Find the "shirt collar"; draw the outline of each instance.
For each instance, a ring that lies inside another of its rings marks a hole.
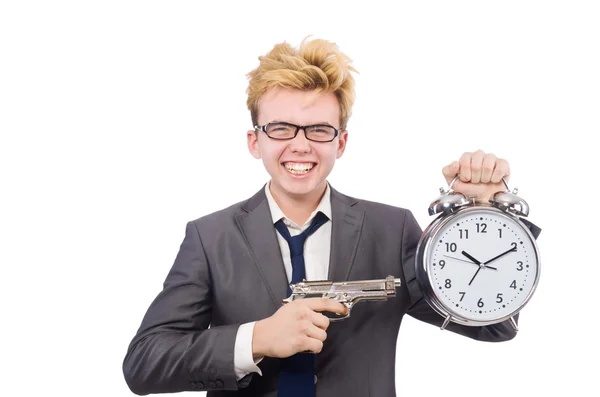
[[[287,226],[294,226],[298,228],[302,228],[310,223],[317,213],[320,211],[330,219],[332,218],[331,209],[330,188],[328,183],[326,181],[326,189],[324,194],[316,209],[310,215],[304,225],[297,225],[286,216],[276,202],[270,191],[270,182],[265,185],[265,191],[270,210],[272,216],[272,220],[274,224],[278,221],[283,218]]]

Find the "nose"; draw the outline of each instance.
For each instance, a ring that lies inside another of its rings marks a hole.
[[[289,148],[293,152],[310,152],[311,149],[310,142],[306,137],[304,129],[299,129],[298,133],[294,139],[290,140]]]

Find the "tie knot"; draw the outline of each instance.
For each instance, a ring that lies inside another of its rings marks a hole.
[[[326,222],[328,219],[326,215],[319,211],[308,228],[298,235],[294,236],[291,236],[287,227],[284,223],[282,219],[276,222],[275,227],[288,243],[290,250],[290,254],[292,257],[304,254],[303,253],[304,244],[307,238]]]

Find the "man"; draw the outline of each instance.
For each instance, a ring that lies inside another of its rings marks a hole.
[[[287,44],[280,44],[260,59],[260,66],[249,74],[248,103],[254,128],[247,133],[249,152],[262,161],[272,179],[251,198],[188,223],[184,240],[163,289],[150,306],[124,360],[123,369],[128,386],[137,394],[208,390],[208,396],[280,396],[305,395],[332,396],[395,396],[395,345],[404,313],[438,326],[444,321],[422,299],[415,277],[414,256],[421,229],[409,210],[352,198],[337,191],[326,182],[336,160],[344,154],[348,140],[347,124],[354,99],[354,81],[349,60],[333,43],[317,40],[303,42],[297,51]],[[332,323],[322,312],[346,314],[344,305],[325,299],[302,299],[283,305],[281,300],[289,295],[288,284],[301,278],[332,281],[380,279],[390,275],[402,279],[396,297],[383,302],[371,302],[357,305],[348,319]],[[509,176],[509,166],[506,161],[480,151],[466,154],[442,170],[448,182],[459,173],[454,189],[486,201],[494,193],[504,189],[501,179]],[[448,330],[482,341],[507,341],[516,335],[507,322],[485,327],[448,326]]]

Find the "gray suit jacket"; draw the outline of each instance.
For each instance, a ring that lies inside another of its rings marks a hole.
[[[266,357],[259,365],[264,375],[252,374],[237,382],[234,370],[234,342],[239,325],[271,316],[281,306],[286,294],[287,280],[264,188],[250,199],[188,223],[185,237],[162,290],[151,304],[137,333],[132,340],[123,363],[125,379],[131,390],[138,395],[199,390],[208,390],[208,396],[275,396],[280,360]],[[397,296],[386,301],[359,303],[354,307],[350,319],[331,323],[322,352],[317,355],[317,396],[395,396],[395,360],[397,336],[402,319],[405,314],[440,327],[442,320],[422,298],[414,270],[414,255],[422,231],[411,212],[405,209],[348,197],[331,188],[332,234],[329,279],[334,281],[384,278],[389,275],[401,278],[402,285],[397,291]],[[486,327],[467,327],[450,324],[447,329],[473,339],[485,341],[506,341],[516,336],[512,327],[506,322]]]

